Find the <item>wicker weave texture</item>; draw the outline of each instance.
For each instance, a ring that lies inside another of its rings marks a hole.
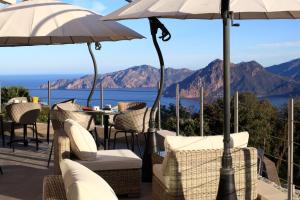
[[[96,173],[102,177],[112,188],[117,195],[123,195],[128,194],[136,196],[140,196],[141,188],[141,169],[128,169],[126,170],[113,170],[99,171],[95,171],[95,174]]]
[[[48,176],[45,176],[43,182],[43,200],[67,200],[66,195],[65,188],[64,190],[64,185],[63,181],[62,176],[56,175],[52,175]]]
[[[14,122],[20,124],[31,124],[35,123],[40,113],[41,107],[41,105],[36,103],[13,103],[6,106],[7,113],[10,119]]]
[[[167,159],[165,171],[163,173],[169,179],[164,186],[162,183],[157,184],[158,180],[154,178],[153,187],[153,199],[174,199],[205,200],[216,199],[220,175],[221,161],[223,150],[200,150],[198,151],[181,151],[168,153],[166,159]],[[235,182],[238,199],[247,199],[251,200],[257,198],[257,192],[256,188],[257,184],[257,153],[255,148],[245,148],[241,149],[232,149],[233,166],[235,173]]]
[[[57,175],[61,174],[61,172],[59,164],[62,159],[65,159],[70,158],[71,151],[70,142],[69,138],[63,130],[64,129],[59,129],[54,131],[54,174],[58,174]]]
[[[77,110],[81,110],[81,106],[75,103],[70,102],[66,102],[64,103],[60,103],[53,107],[50,112],[50,118],[52,122],[53,128],[54,130],[57,129],[63,128],[63,124],[66,119],[72,119],[78,122],[80,125],[89,130],[93,130],[95,127],[94,117],[93,116],[86,113],[77,112],[79,111]]]

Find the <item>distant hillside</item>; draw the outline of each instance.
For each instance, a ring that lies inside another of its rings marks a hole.
[[[243,62],[236,64],[231,64],[231,86],[232,92],[236,91],[245,92],[252,92],[259,96],[287,95],[298,93],[299,95],[300,87],[300,83],[295,81],[269,72],[261,65],[255,61],[251,61],[249,62]],[[197,71],[179,83],[180,85],[180,92],[181,96],[188,98],[194,98],[199,96],[199,88],[203,85],[205,92],[205,96],[215,97],[219,97],[223,95],[223,60],[215,60],[206,67]],[[175,96],[175,92],[176,84],[174,84],[165,89],[164,95],[172,97]]]
[[[142,66],[137,66],[111,73],[100,75],[97,79],[97,87],[99,87],[101,80],[104,88],[150,88],[157,87],[157,84],[160,79],[160,74],[159,69],[148,65],[140,65]],[[87,75],[77,79],[69,80],[63,79],[55,81],[51,85],[52,89],[86,89],[91,88],[93,79],[93,75]],[[191,75],[194,71],[185,68],[179,69],[167,68],[165,71],[165,78],[166,76],[165,86],[167,87],[175,83],[183,80],[187,77]],[[42,88],[48,88],[46,83],[40,86]]]
[[[297,59],[284,63],[278,65],[274,65],[270,67],[266,68],[266,70],[273,73],[278,75],[287,77],[292,78],[295,80],[300,81],[300,59]]]

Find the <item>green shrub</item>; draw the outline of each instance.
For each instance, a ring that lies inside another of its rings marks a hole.
[[[13,86],[11,87],[2,87],[1,90],[1,102],[3,103],[7,103],[9,99],[16,97],[27,97],[27,98],[29,97],[29,93],[28,89],[25,88],[20,86],[21,87],[17,86]]]

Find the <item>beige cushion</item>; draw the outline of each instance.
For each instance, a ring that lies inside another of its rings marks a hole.
[[[111,170],[132,169],[138,169],[142,167],[142,160],[135,154],[131,151],[127,149],[118,149],[116,150],[101,150],[97,152],[97,156],[96,160],[92,161],[77,161],[79,162],[93,171]]]
[[[182,151],[187,150],[185,151],[197,150],[218,149],[222,149],[223,147],[223,135],[217,135],[213,136],[203,136],[205,137],[197,136],[188,137],[182,136],[167,136],[165,139],[164,145],[165,149],[166,152],[175,151]],[[249,136],[248,132],[242,132],[238,133],[230,134],[230,140],[231,138],[230,144],[231,148],[236,147],[241,147],[239,148],[247,147]],[[167,152],[166,156],[163,161],[163,165],[162,169],[164,172],[167,166],[168,154]]]
[[[165,150],[168,151],[192,150],[216,149],[222,149],[223,147],[223,135],[217,135],[215,136],[203,136],[205,137],[197,136],[190,137],[178,136],[167,136],[165,140]],[[249,136],[248,132],[241,132],[239,133],[235,133],[230,135],[231,141],[230,140],[231,146],[232,147],[247,147]]]
[[[72,151],[79,159],[84,160],[96,160],[97,154],[97,147],[93,137],[92,136],[89,131],[88,131],[75,121],[71,119],[67,119],[64,123],[64,129],[66,133],[70,139],[71,149]]]
[[[116,200],[118,199],[111,187],[98,175],[93,172],[87,168],[76,162],[66,159],[61,161],[60,166],[64,183],[66,194],[68,200],[97,200],[101,199],[110,200]]]

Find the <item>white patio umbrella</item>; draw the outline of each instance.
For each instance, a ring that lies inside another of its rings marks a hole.
[[[101,16],[87,9],[54,0],[32,0],[30,1],[22,2],[4,8],[0,10],[0,47],[17,46],[52,45],[63,44],[88,43],[89,51],[93,60],[95,73],[93,85],[91,92],[88,98],[87,105],[89,105],[95,87],[97,75],[97,68],[95,59],[91,50],[90,43],[97,43],[98,48],[100,48],[99,42],[106,41],[130,40],[132,39],[143,38],[143,36],[132,30],[116,22],[107,22],[101,20]]]
[[[127,19],[150,18],[150,23],[157,17],[184,19],[223,19],[224,68],[224,116],[224,151],[222,159],[222,165],[221,174],[217,199],[237,199],[235,190],[234,179],[234,171],[232,167],[232,158],[230,152],[230,25],[237,25],[232,22],[235,19],[296,19],[300,18],[300,0],[174,0],[137,0],[110,14],[103,18],[105,20],[118,20]]]
[[[91,90],[87,100],[87,106],[89,106],[95,89],[97,76],[97,64],[91,47],[91,43],[95,43],[96,49],[98,51],[101,47],[100,41],[113,41],[137,39],[143,38],[143,36],[132,30],[116,22],[106,22],[101,20],[101,16],[87,9],[54,0],[31,0],[6,7],[0,10],[0,47],[30,46],[41,45],[57,45],[66,44],[87,43],[89,52],[93,61],[94,71],[94,76]],[[49,128],[48,126],[47,135],[47,140],[49,144]],[[107,138],[104,146],[107,148]]]

